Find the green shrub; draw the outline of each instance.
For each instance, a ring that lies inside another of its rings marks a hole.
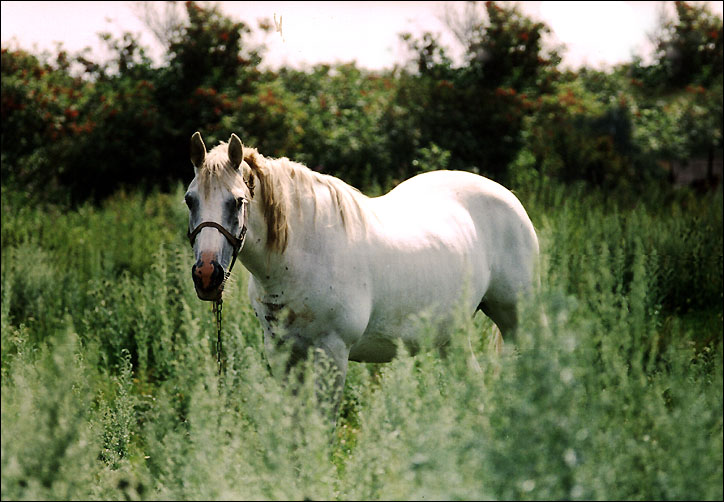
[[[92,411],[93,369],[80,349],[71,319],[65,319],[66,325],[54,333],[50,343],[38,346],[24,345],[23,350],[3,361],[2,400],[2,499],[61,499],[84,498],[90,491],[94,481],[94,472],[98,469],[97,456],[100,450],[96,425]]]

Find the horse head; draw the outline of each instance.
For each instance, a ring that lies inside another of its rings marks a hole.
[[[244,148],[239,138],[233,133],[228,143],[222,143],[208,153],[199,132],[195,132],[191,139],[190,157],[194,168],[195,176],[188,188],[184,198],[189,210],[189,237],[195,256],[195,262],[192,268],[192,275],[197,295],[201,300],[220,301],[224,285],[244,241],[248,214],[247,205],[253,194],[250,168],[244,161]]]

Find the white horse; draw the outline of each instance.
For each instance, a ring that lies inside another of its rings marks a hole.
[[[517,325],[516,306],[521,296],[532,290],[539,246],[534,228],[522,205],[512,193],[494,181],[468,172],[438,171],[417,175],[383,196],[370,198],[335,177],[319,174],[286,158],[266,159],[254,149],[244,147],[236,135],[208,152],[198,131],[191,138],[191,159],[196,174],[184,197],[190,210],[190,233],[196,261],[192,271],[197,294],[201,300],[220,300],[227,272],[245,236],[239,259],[250,272],[249,299],[264,329],[265,347],[269,356],[284,344],[291,352],[286,371],[309,354],[326,354],[337,368],[337,390],[343,387],[348,361],[385,362],[394,357],[398,338],[414,351],[420,336],[411,320],[420,315],[434,319],[443,328],[460,308],[472,316],[479,308],[495,322],[504,337],[513,336]],[[446,332],[441,328],[437,343],[446,343]]]

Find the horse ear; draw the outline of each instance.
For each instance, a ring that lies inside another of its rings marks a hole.
[[[206,150],[205,145],[203,141],[199,132],[197,131],[192,135],[191,140],[190,156],[192,163],[194,167],[199,168],[203,165],[205,158],[206,154]]]
[[[228,155],[230,160],[232,164],[235,169],[239,168],[243,160],[243,146],[240,139],[236,134],[232,133],[231,137],[228,144]]]

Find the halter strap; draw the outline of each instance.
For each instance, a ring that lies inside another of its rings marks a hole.
[[[187,235],[191,245],[193,245],[198,234],[203,228],[209,227],[217,229],[228,240],[231,245],[233,250],[232,261],[226,274],[226,279],[229,276],[237,258],[237,256],[244,244],[247,229],[246,222],[246,212],[248,200],[246,199],[242,199],[242,220],[243,222],[239,237],[236,237],[220,224],[212,221],[207,221],[201,223],[191,231],[189,231]]]
[[[238,238],[233,235],[220,224],[212,221],[207,221],[199,224],[193,231],[189,231],[187,234],[191,245],[193,246],[196,237],[200,231],[204,228],[210,227],[215,228],[222,233],[232,246],[235,253],[239,250],[243,242],[241,238],[245,232],[246,226],[242,227],[242,235]]]

